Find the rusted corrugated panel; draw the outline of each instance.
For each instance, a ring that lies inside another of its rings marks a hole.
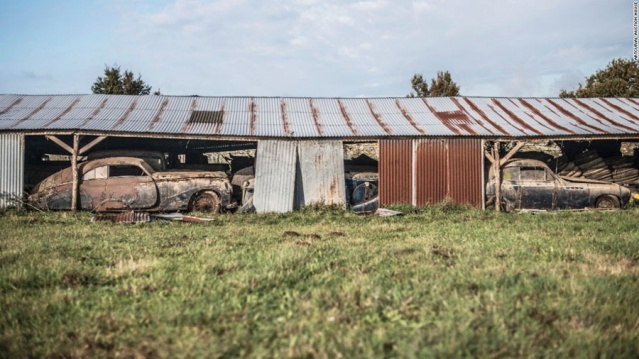
[[[308,140],[298,142],[298,158],[300,171],[298,174],[299,179],[296,183],[296,190],[298,190],[294,207],[297,209],[303,206],[315,203],[331,205],[336,204],[341,205],[345,203],[344,155],[344,150],[342,141],[334,140]]]
[[[449,196],[450,174],[447,139],[420,139],[415,141],[415,194],[415,206],[422,206],[443,201]]]
[[[412,174],[413,158],[412,154],[413,150],[412,140],[404,139],[389,139],[379,141],[379,197],[381,206],[398,203],[412,204]]]
[[[257,150],[255,168],[256,175],[255,177],[254,204],[257,212],[261,213],[270,212],[284,213],[293,210],[297,151],[296,148],[297,142],[285,140],[259,140]]]
[[[421,206],[446,200],[458,203],[470,204],[477,207],[482,207],[482,185],[483,181],[481,172],[482,160],[481,140],[470,138],[449,138],[447,139],[423,139],[415,140],[415,151],[416,205]]]
[[[634,99],[600,98],[572,99],[546,98],[475,98],[469,97],[415,98],[296,98],[262,97],[208,97],[95,95],[0,95],[0,131],[55,130],[73,130],[144,133],[210,135],[273,138],[352,138],[362,137],[385,138],[396,136],[459,137],[537,137],[639,135],[639,101]],[[188,123],[193,110],[204,111],[224,111],[223,123]]]
[[[457,203],[470,204],[478,208],[482,208],[483,195],[482,159],[483,155],[481,139],[461,138],[455,138],[453,139],[448,139],[448,153],[450,173],[450,197],[453,202]]]
[[[24,136],[20,134],[0,134],[0,208],[3,209],[12,206],[20,206],[21,202],[15,200],[21,200],[24,186]]]

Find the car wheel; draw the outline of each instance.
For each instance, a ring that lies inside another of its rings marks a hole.
[[[210,191],[204,191],[206,192],[201,192],[194,195],[190,202],[189,207],[189,212],[216,213],[220,213],[221,205],[219,195],[214,192]]]
[[[620,208],[620,203],[619,199],[615,196],[611,195],[604,195],[602,196],[601,196],[596,200],[595,207],[599,209],[616,209]]]

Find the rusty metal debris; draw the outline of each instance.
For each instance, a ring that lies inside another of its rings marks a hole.
[[[123,213],[117,213],[99,214],[91,218],[91,222],[101,222],[124,223],[132,224],[135,223],[143,223],[150,222],[151,218],[149,213],[143,212],[128,211]]]

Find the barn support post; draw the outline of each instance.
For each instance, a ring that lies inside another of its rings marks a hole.
[[[501,195],[501,164],[499,150],[499,141],[495,141],[493,144],[493,157],[494,161],[493,164],[493,168],[495,180],[495,209],[498,213],[500,211]]]
[[[78,206],[79,181],[78,178],[78,158],[80,138],[79,134],[73,134],[73,146],[71,156],[72,178],[72,188],[71,209],[73,213],[77,212]]]

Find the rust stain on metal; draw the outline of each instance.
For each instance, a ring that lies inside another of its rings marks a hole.
[[[412,188],[413,184],[412,177],[412,167],[413,161],[412,140],[402,139],[388,139],[379,141],[379,201],[381,206],[397,203],[412,204]]]
[[[18,99],[14,101],[10,106],[5,109],[1,111],[0,110],[0,115],[3,115],[8,112],[14,107],[22,102],[23,98],[18,98]]]
[[[511,136],[509,135],[512,135],[496,122],[492,121],[490,117],[474,103],[467,98],[463,98],[469,106],[470,106],[472,110],[479,114],[482,118],[484,120],[489,123],[499,131],[500,131],[502,135]]]
[[[46,100],[35,109],[26,116],[11,126],[12,129],[21,123],[28,120],[38,112],[43,109],[46,105],[47,103],[51,101],[52,97],[50,97]]]
[[[639,116],[637,116],[629,111],[626,110],[617,105],[616,105],[607,99],[605,98],[601,98],[600,100],[617,111],[622,113],[630,118],[635,121],[639,121]]]
[[[221,130],[224,123],[225,113],[226,113],[224,110],[224,104],[222,104],[221,107],[220,112],[221,110],[221,118],[220,122],[216,124],[215,130],[215,134],[218,135],[221,133]]]
[[[160,108],[152,120],[148,128],[150,130],[154,128],[154,127],[160,119],[168,104],[168,99],[165,99],[162,103],[161,107]]]
[[[319,110],[314,105],[313,99],[309,99],[309,103],[311,108],[314,124],[317,131],[318,135],[323,137],[324,135],[323,129],[319,121]]]
[[[60,119],[65,115],[70,112],[75,105],[80,101],[80,98],[78,97],[74,99],[74,100],[71,104],[71,105],[66,108],[62,113],[52,120],[46,123],[43,127],[47,127],[54,123]]]
[[[92,222],[106,222],[104,221],[115,223],[143,223],[150,222],[150,214],[147,212],[140,212],[130,211],[126,212],[117,214],[98,214],[92,218]]]
[[[353,135],[357,135],[357,131],[354,127],[350,118],[342,101],[338,99],[338,104],[340,108],[340,110],[345,121],[350,130]]]
[[[566,109],[553,100],[548,100],[548,102],[554,106],[561,114],[573,120],[577,123],[582,126],[598,132],[609,133],[609,132],[602,129],[598,127],[592,125],[584,121],[583,120]]]
[[[460,111],[438,111],[432,106],[428,102],[425,97],[421,99],[428,108],[437,118],[440,122],[450,130],[457,135],[463,135],[460,130],[461,129],[472,135],[478,135],[470,126],[472,123],[464,112]]]
[[[132,103],[124,114],[111,128],[111,130],[115,129],[116,128],[122,124],[130,115],[136,107],[137,105],[137,97]]]
[[[286,136],[290,136],[290,126],[288,122],[286,108],[286,102],[282,99],[280,105],[281,109],[281,113],[283,126],[284,133]]]
[[[531,104],[527,101],[523,99],[519,99],[520,103],[525,107],[531,111],[531,112],[540,117],[552,126],[565,132],[572,134],[576,134],[575,132],[557,123],[547,116],[545,115]]]
[[[426,134],[424,130],[420,128],[411,116],[409,112],[401,106],[399,99],[396,99],[395,102],[396,105],[404,117],[410,124],[410,125],[418,131],[421,135],[422,135]]]
[[[461,104],[458,99],[453,97],[451,100],[457,107],[460,111],[465,112],[470,119],[475,120],[473,121],[489,133],[492,134],[494,133],[489,129],[480,121],[476,121],[475,118],[474,118],[467,113]]]
[[[595,109],[591,106],[579,99],[575,99],[575,102],[584,108],[593,113],[597,116],[607,121],[614,126],[625,129],[626,130],[636,132],[638,129],[627,126],[619,123],[613,120],[605,115],[601,112]]]
[[[537,130],[528,124],[508,109],[497,99],[492,99],[492,102],[498,107],[502,110],[508,115],[510,119],[517,123],[526,129],[538,135],[542,136],[544,134],[543,133]]]
[[[625,100],[632,103],[636,106],[639,106],[639,102],[637,100],[630,98],[626,98]],[[635,109],[637,109],[636,107]]]
[[[79,127],[83,127],[87,125],[89,121],[93,120],[104,107],[105,107],[108,100],[108,97],[101,102],[101,103],[99,107],[95,110],[93,112],[90,117],[85,120],[81,123]]]
[[[197,106],[197,100],[193,99],[191,103],[190,109],[187,118],[191,118],[192,114],[196,110]],[[190,129],[192,124],[190,121],[186,120],[181,129],[181,133],[185,133]],[[219,132],[219,127],[218,130]]]
[[[251,100],[249,104],[250,120],[250,136],[254,135],[256,124],[257,119],[256,108],[257,106],[252,97]]]
[[[382,116],[375,112],[375,110],[374,106],[370,100],[366,100],[366,102],[371,113],[377,122],[387,135],[392,135],[392,132],[390,128],[382,121],[381,117]]]

